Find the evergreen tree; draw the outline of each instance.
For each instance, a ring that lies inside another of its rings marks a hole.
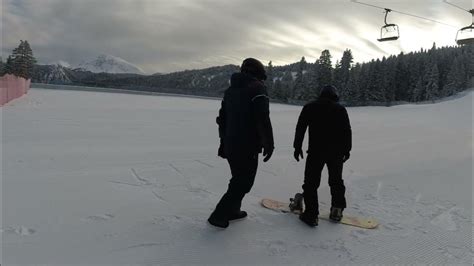
[[[439,70],[437,65],[434,61],[431,65],[429,73],[427,76],[426,83],[426,89],[425,100],[433,101],[439,98]]]
[[[349,80],[350,76],[350,72],[353,61],[353,58],[352,53],[350,49],[348,49],[344,51],[342,58],[340,62],[336,64],[336,67],[334,71],[334,83],[335,85],[338,89],[340,93],[341,99],[343,99],[344,100],[347,96],[348,97],[349,92],[347,88],[347,84]]]
[[[465,46],[468,52],[468,56],[466,56],[467,60],[468,60],[467,71],[467,87],[474,88],[474,45],[468,45],[470,46]]]
[[[334,86],[339,87],[340,83],[341,83],[340,78],[341,66],[342,68],[341,62],[338,60],[336,60],[335,67],[333,70],[333,78]]]
[[[383,87],[383,83],[385,82],[385,78],[382,67],[382,62],[378,59],[376,60],[371,60],[372,64],[369,65],[369,68],[366,95],[368,101],[379,102],[384,102],[385,100],[383,96],[383,92],[381,88]]]
[[[347,105],[357,105],[360,98],[360,90],[358,77],[360,76],[361,67],[360,64],[356,64],[351,70],[348,82],[346,83],[346,87],[344,91],[343,89],[344,95],[343,102]]]
[[[322,87],[326,85],[332,85],[333,77],[332,78],[333,69],[332,65],[331,58],[332,57],[329,50],[323,50],[320,57],[318,61],[319,67],[318,84],[321,88]]]
[[[6,74],[14,74],[14,64],[12,56],[9,56],[7,59],[4,70],[5,75]]]
[[[456,80],[456,73],[457,72],[453,71],[454,69],[453,67],[452,69],[448,74],[447,76],[446,83],[445,83],[441,92],[441,96],[443,97],[450,96],[456,93],[457,89]]]
[[[34,67],[37,62],[36,58],[34,57],[32,49],[30,45],[27,40],[25,40],[24,45],[24,55],[25,61],[24,65],[26,74],[25,78],[30,80],[33,75]]]
[[[434,41],[432,47],[429,51],[428,49],[428,54],[430,55],[434,55],[432,54],[436,53],[437,47],[436,48],[436,44]]]
[[[413,100],[414,102],[421,101],[424,94],[424,89],[423,82],[424,84],[422,77],[420,76],[414,88],[413,95]]]
[[[320,67],[319,60],[317,60],[312,66],[309,70],[308,79],[306,89],[305,89],[303,98],[307,100],[313,100],[317,98],[319,94],[320,90],[319,81],[319,71]]]
[[[13,50],[12,56],[13,64],[13,74],[19,77],[22,77],[26,79],[30,79],[33,73],[34,64],[36,63],[36,59],[34,58],[32,50],[28,42],[21,40],[19,46]]]
[[[358,80],[359,94],[358,92],[359,99],[358,97],[357,101],[359,104],[363,105],[367,103],[369,99],[369,83],[370,75],[371,71],[370,64],[361,64],[360,74],[357,80]]]
[[[423,62],[422,58],[417,55],[413,54],[409,61],[409,69],[410,75],[409,88],[408,95],[406,99],[409,101],[415,102],[419,100],[421,100],[421,95],[423,92],[423,87],[422,89],[423,82],[422,78],[424,73]]]
[[[384,77],[385,82],[383,84],[384,87],[382,88],[384,100],[387,104],[388,106],[391,102],[395,101],[398,82],[396,79],[397,65],[397,61],[395,57],[391,56],[385,61],[385,65],[383,65]]]
[[[274,94],[274,68],[271,60],[268,64],[267,71],[266,70],[267,75],[267,79],[265,82],[268,92],[271,98]]]
[[[282,79],[282,99],[283,101],[287,101],[290,98],[293,91],[293,76],[291,72],[292,71],[285,71],[285,72]]]
[[[466,81],[464,64],[462,64],[462,59],[458,57],[456,57],[453,61],[450,71],[448,73],[445,84],[442,91],[442,96],[447,96],[452,95],[457,92],[463,90],[461,89],[466,88]]]
[[[277,99],[281,101],[286,101],[286,98],[283,87],[282,82],[279,78],[277,78],[274,84],[273,94],[273,98]]]
[[[293,98],[296,99],[300,100],[304,100],[305,96],[306,87],[307,83],[304,77],[304,74],[306,70],[307,63],[304,56],[303,56],[298,65],[298,67],[295,80]]]
[[[4,58],[0,57],[0,76],[6,75],[5,74],[5,62],[4,64],[3,59]]]
[[[401,101],[405,99],[409,99],[410,95],[410,79],[411,79],[409,66],[403,53],[401,53],[396,60],[396,64],[394,76],[395,76],[394,81],[394,101]]]
[[[23,47],[23,42],[21,39],[20,43],[21,42],[19,46],[13,50],[11,57],[12,57],[12,74],[19,77],[21,74],[21,67],[22,61],[21,50]]]

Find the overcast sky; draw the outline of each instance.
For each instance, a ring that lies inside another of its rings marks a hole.
[[[239,64],[245,57],[255,57],[266,63],[271,60],[277,65],[296,62],[304,55],[309,62],[314,62],[323,49],[330,49],[335,62],[346,48],[352,49],[356,62],[361,62],[387,55],[418,50],[422,47],[429,48],[435,41],[438,46],[453,45],[457,29],[472,23],[470,15],[443,3],[442,0],[412,0],[382,1],[366,0],[365,2],[435,19],[457,27],[450,27],[394,13],[390,14],[388,21],[400,25],[401,36],[398,42],[377,43],[380,28],[383,24],[384,11],[355,4],[348,0],[134,0],[2,0],[2,22],[0,26],[2,33],[2,57],[6,57],[21,39],[28,39],[40,63],[52,63],[62,60],[74,65],[102,54],[108,54],[120,57],[144,69],[147,73],[166,72],[228,64]],[[449,0],[468,9],[472,8],[473,0]]]

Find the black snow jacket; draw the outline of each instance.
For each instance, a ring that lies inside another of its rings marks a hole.
[[[269,115],[269,100],[266,88],[263,82],[246,73],[233,73],[230,87],[226,90],[218,116],[216,120],[219,127],[219,135],[226,157],[233,156],[246,156],[260,153],[263,147],[273,150],[274,144],[272,127]]]
[[[302,145],[307,127],[309,127],[309,139],[308,152],[314,154],[325,156],[342,156],[350,152],[352,148],[352,134],[351,127],[347,111],[344,107],[337,102],[338,98],[334,91],[327,91],[322,93],[318,100],[309,103],[304,106],[299,118],[296,129],[294,144],[294,149],[302,149]]]

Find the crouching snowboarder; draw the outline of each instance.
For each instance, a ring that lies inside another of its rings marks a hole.
[[[258,155],[263,150],[264,162],[268,161],[272,155],[274,148],[273,132],[269,114],[269,98],[263,81],[267,79],[263,64],[255,59],[249,58],[243,61],[240,73],[234,73],[231,78],[231,84],[225,93],[219,115],[216,120],[219,127],[219,135],[221,143],[217,154],[228,161],[232,176],[227,191],[222,197],[208,221],[212,225],[222,228],[228,227],[230,221],[247,217],[247,213],[241,210],[241,203],[244,197],[251,189],[254,183],[258,165]]]
[[[343,164],[349,159],[352,146],[352,133],[349,118],[346,109],[338,103],[339,98],[336,92],[336,88],[328,85],[323,88],[318,99],[305,105],[300,115],[296,128],[294,143],[294,158],[298,161],[303,157],[302,144],[306,130],[309,126],[309,143],[304,176],[303,195],[305,206],[305,211],[300,215],[300,219],[308,225],[313,227],[318,225],[318,219],[319,211],[317,190],[320,184],[321,175],[324,165],[327,165],[329,176],[329,184],[332,197],[330,215],[331,220],[338,222],[342,219],[342,213],[346,206],[344,182],[342,178]]]

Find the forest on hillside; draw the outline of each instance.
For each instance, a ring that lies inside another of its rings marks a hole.
[[[411,102],[434,101],[474,87],[474,46],[437,47],[434,43],[432,48],[406,54],[402,53],[363,63],[355,63],[351,50],[347,49],[341,59],[334,59],[329,50],[324,50],[315,62],[307,62],[304,57],[298,62],[283,66],[273,66],[271,61],[267,67],[268,78],[266,84],[269,94],[275,102],[303,103],[316,98],[321,87],[327,84],[334,84],[338,89],[342,103],[349,106],[381,104],[389,105],[398,102]],[[132,90],[173,93],[221,97],[229,85],[230,76],[240,68],[235,65],[226,65],[197,70],[188,70],[174,73],[150,75],[95,73],[57,66],[37,66],[33,74],[33,82],[91,86]]]
[[[316,63],[308,64],[303,56],[300,62],[285,68],[273,67],[270,63],[267,69],[269,78],[266,83],[270,94],[273,98],[285,101],[297,100],[304,101],[315,99],[321,87],[327,84],[332,84],[336,86],[343,102],[347,105],[364,105],[375,102],[382,103],[432,101],[452,95],[460,91],[473,87],[474,71],[474,46],[436,48],[435,44],[431,49],[405,54],[404,53],[360,64],[354,64],[351,50],[346,50],[341,59],[337,61],[334,68],[330,51],[324,50]]]

